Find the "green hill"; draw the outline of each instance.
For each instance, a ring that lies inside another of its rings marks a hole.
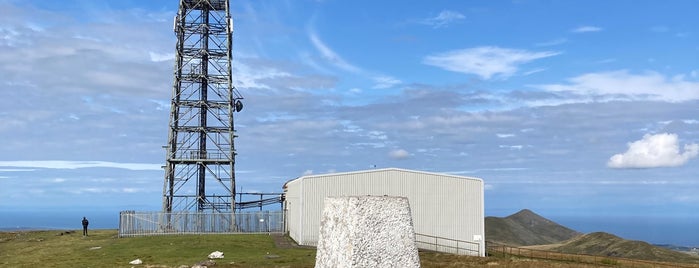
[[[485,217],[485,235],[488,241],[515,246],[543,245],[559,243],[581,235],[581,233],[558,224],[539,215],[527,209],[524,209],[514,214],[504,218],[496,217]]]
[[[655,261],[680,262],[699,263],[699,258],[686,254],[654,246],[645,242],[626,240],[608,233],[600,232],[596,232],[581,236],[569,241],[563,245],[552,249],[552,250],[564,253],[584,254],[624,258],[637,259]]]

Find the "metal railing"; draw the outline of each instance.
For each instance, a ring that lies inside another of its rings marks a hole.
[[[543,250],[515,247],[505,245],[489,241],[487,244],[487,252],[489,256],[514,257],[520,258],[537,259],[557,261],[573,263],[589,264],[595,266],[637,267],[640,268],[693,268],[699,267],[699,264],[679,263],[673,263],[614,257],[610,256],[604,256],[580,254],[574,254]]]
[[[284,233],[284,216],[282,211],[268,211],[246,212],[226,213],[204,212],[187,212],[189,211],[168,213],[162,212],[149,212],[121,211],[119,218],[119,229],[118,233],[119,237],[159,235],[179,234],[236,233]]]
[[[475,242],[459,240],[435,236],[415,233],[415,241],[418,248],[421,249],[430,250],[440,252],[451,253],[461,255],[482,256],[480,250],[481,248],[479,243]]]

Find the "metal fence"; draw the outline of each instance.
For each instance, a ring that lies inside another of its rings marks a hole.
[[[149,212],[121,211],[119,219],[119,237],[177,234],[235,233],[284,233],[284,216],[282,211],[267,211],[224,213],[211,213],[187,212],[189,211],[168,213],[160,212]]]
[[[596,267],[601,266],[629,267],[644,268],[694,268],[699,267],[699,264],[673,263],[650,261],[635,259],[622,258],[607,256],[602,256],[578,254],[572,254],[550,251],[525,248],[513,247],[492,242],[488,242],[487,249],[488,255],[493,256],[511,257],[550,260],[571,263],[589,264]]]
[[[480,244],[476,242],[465,241],[441,237],[423,234],[415,233],[415,243],[419,249],[432,250],[432,251],[450,253],[460,255],[481,256],[480,248]]]

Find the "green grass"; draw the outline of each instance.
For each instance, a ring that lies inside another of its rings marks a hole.
[[[142,267],[149,265],[160,265],[160,267],[177,267],[181,265],[191,266],[207,259],[208,254],[214,251],[223,251],[226,258],[216,260],[216,267],[313,267],[315,263],[315,250],[300,248],[282,249],[276,248],[271,237],[267,235],[183,235],[118,238],[116,230],[93,230],[87,238],[77,232],[70,234],[58,235],[62,231],[44,231],[0,233],[0,267],[133,267],[128,263],[137,258],[143,261]],[[268,258],[269,255],[276,255],[275,258]]]
[[[92,230],[90,236],[84,237],[78,232],[61,235],[59,231],[0,232],[0,267],[150,267],[188,267],[207,260],[207,255],[214,251],[223,251],[226,258],[216,260],[216,267],[313,267],[315,263],[315,248],[277,248],[272,237],[268,235],[226,235],[222,234],[210,235],[171,235],[125,238],[117,238],[117,230]],[[582,263],[526,259],[514,256],[499,256],[483,258],[432,252],[420,252],[421,266],[426,268],[439,267],[508,267],[512,268],[555,267],[595,267],[600,266]],[[619,267],[627,267],[620,263],[611,263],[612,259],[599,265]],[[137,258],[143,261],[143,265],[130,265],[129,262]]]

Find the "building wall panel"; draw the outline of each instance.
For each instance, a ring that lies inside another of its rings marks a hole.
[[[375,195],[402,196],[407,197],[410,203],[415,233],[477,243],[477,247],[484,255],[484,222],[483,199],[483,183],[480,179],[399,169],[379,169],[373,170],[345,173],[317,175],[301,177],[286,184],[288,218],[289,222],[288,229],[290,236],[300,244],[315,246],[317,242],[324,199],[330,196]]]

